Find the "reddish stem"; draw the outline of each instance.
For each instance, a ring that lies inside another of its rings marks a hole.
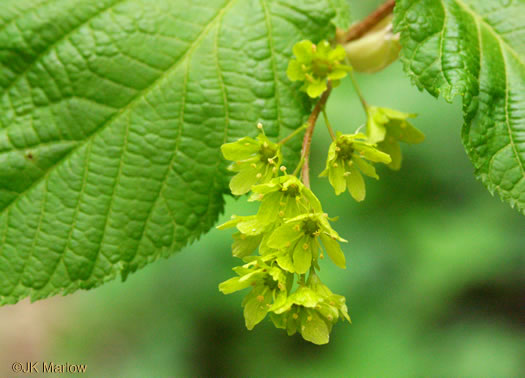
[[[395,5],[395,0],[388,0],[369,15],[366,18],[351,26],[344,37],[343,41],[348,42],[355,40],[359,38],[365,34],[375,26],[387,16],[392,13]]]
[[[309,159],[311,143],[314,130],[317,120],[327,101],[329,97],[332,90],[332,87],[329,81],[327,90],[323,93],[320,99],[317,103],[309,117],[307,122],[308,126],[304,136],[301,154],[304,160],[302,168],[302,180],[306,187],[310,187],[309,168]]]

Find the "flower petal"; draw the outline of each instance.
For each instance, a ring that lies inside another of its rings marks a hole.
[[[249,137],[243,137],[235,142],[223,144],[221,147],[221,151],[225,159],[232,161],[244,160],[248,158],[259,150],[259,143],[253,139]]]
[[[256,176],[258,172],[257,168],[248,167],[241,171],[231,179],[229,187],[233,195],[242,195],[249,192],[251,188],[258,180]]]
[[[350,166],[348,173],[350,173],[346,177],[347,184],[349,192],[355,200],[359,202],[364,200],[366,194],[365,189],[365,184],[362,176],[355,166]]]
[[[338,241],[334,240],[329,236],[325,234],[321,234],[320,237],[324,247],[328,255],[333,262],[339,267],[345,269],[346,267],[345,257],[342,251]]]
[[[269,247],[277,249],[281,249],[285,248],[298,239],[303,235],[304,235],[301,231],[297,229],[298,222],[294,222],[292,223],[286,223],[280,226],[275,230],[272,233],[269,238],[267,243]]]
[[[283,193],[276,192],[265,195],[258,210],[257,215],[258,220],[263,224],[270,224],[275,222],[279,220],[278,214],[280,210],[280,205],[282,194]]]
[[[278,265],[284,270],[291,273],[295,273],[295,269],[294,266],[290,252],[287,250],[278,255],[278,256],[276,260]]]
[[[425,135],[419,130],[406,120],[401,120],[399,121],[392,121],[387,125],[388,133],[398,140],[407,143],[411,144],[415,144],[422,143],[425,139]]]
[[[295,44],[293,48],[293,53],[299,62],[303,63],[307,63],[311,62],[314,52],[313,44],[311,41],[307,40],[303,40]]]
[[[327,89],[327,85],[326,80],[322,80],[318,79],[320,80],[316,80],[313,82],[308,84],[306,93],[312,98],[316,98],[320,96]]]
[[[301,334],[304,339],[313,343],[317,345],[323,345],[329,343],[329,337],[331,330],[331,323],[328,323],[317,311],[311,310],[307,310],[301,317]]]
[[[270,290],[263,286],[253,289],[248,295],[243,302],[244,310],[245,323],[248,330],[252,330],[255,326],[264,319],[268,312],[269,306],[268,306],[272,301],[272,294]]]
[[[355,143],[356,150],[359,150],[359,155],[373,162],[378,162],[386,164],[390,164],[391,160],[390,156],[374,147],[363,143]]]
[[[344,60],[346,56],[346,52],[343,46],[342,45],[338,45],[328,53],[328,58],[332,61],[340,61]]]
[[[249,280],[240,281],[240,277],[234,277],[225,281],[220,284],[219,285],[219,290],[224,294],[228,294],[245,289],[245,288],[250,287],[253,281]]]
[[[376,172],[375,167],[368,163],[362,159],[356,156],[354,156],[352,160],[357,166],[361,171],[361,172],[367,176],[377,179],[379,179],[379,177]]]
[[[378,122],[376,118],[372,112],[373,107],[370,107],[368,111],[367,126],[367,131],[368,139],[370,143],[377,143],[384,140],[386,135],[386,129],[383,122]]]
[[[347,70],[341,69],[337,69],[331,72],[327,75],[328,79],[333,80],[339,80],[347,76],[348,73]]]
[[[388,167],[393,170],[400,170],[402,163],[402,154],[401,149],[399,144],[396,140],[389,137],[384,141],[378,144],[378,148],[388,154],[389,154],[392,160]]]
[[[293,251],[293,258],[294,268],[297,274],[305,274],[310,268],[312,261],[312,254],[313,240],[307,237],[303,237],[297,242],[295,247]]]
[[[302,63],[301,63],[297,60],[290,60],[286,71],[288,78],[292,81],[300,81],[305,79],[305,74],[302,68]]]
[[[256,250],[260,243],[263,235],[254,235],[256,236],[245,235],[241,233],[236,233],[232,235],[234,241],[232,247],[232,255],[239,258],[243,258],[252,254]]]
[[[346,190],[345,171],[344,162],[342,159],[338,159],[333,163],[329,169],[329,173],[328,177],[330,183],[334,189],[337,196]]]

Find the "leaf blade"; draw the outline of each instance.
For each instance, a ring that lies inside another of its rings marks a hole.
[[[395,25],[400,34],[403,47],[402,58],[406,70],[420,89],[425,89],[434,96],[442,95],[449,102],[457,95],[463,95],[464,124],[462,131],[462,139],[468,155],[474,165],[476,175],[492,193],[496,193],[513,207],[525,213],[525,115],[523,96],[525,85],[525,32],[522,26],[525,22],[525,3],[521,0],[509,2],[458,0],[422,1],[398,1],[396,8]]]

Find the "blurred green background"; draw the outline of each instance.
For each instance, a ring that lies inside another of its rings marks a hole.
[[[357,75],[369,103],[420,114],[414,124],[426,133],[427,142],[416,146],[403,146],[405,159],[402,170],[396,173],[380,168],[381,181],[367,180],[367,199],[358,205],[347,195],[335,197],[326,179],[314,179],[312,185],[330,216],[341,216],[334,228],[350,242],[343,247],[350,267],[343,271],[324,261],[321,277],[333,291],[346,296],[353,324],[341,323],[334,327],[329,345],[320,347],[304,342],[300,336],[289,337],[266,320],[253,331],[245,330],[240,303],[244,293],[227,296],[218,293],[217,284],[233,275],[230,268],[240,263],[230,256],[231,233],[214,230],[170,259],[160,261],[129,277],[127,283],[113,282],[96,290],[30,304],[26,302],[0,309],[0,376],[11,376],[10,367],[14,361],[50,361],[88,364],[88,376],[107,377],[232,376],[321,376],[326,377],[429,376],[508,377],[525,376],[525,254],[523,249],[525,217],[490,195],[473,174],[473,169],[460,142],[461,116],[459,100],[451,106],[413,88],[398,62],[376,76]],[[351,133],[365,120],[362,109],[349,83],[345,83],[334,92],[328,108],[333,127]],[[321,122],[317,128],[312,154],[314,178],[322,169],[330,138]],[[255,209],[244,200],[229,199],[223,219],[228,219],[231,214],[251,214]],[[358,18],[373,10],[379,1],[353,2],[353,15]]]

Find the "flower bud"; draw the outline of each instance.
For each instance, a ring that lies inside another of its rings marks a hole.
[[[397,59],[401,46],[399,42],[399,34],[394,34],[391,20],[393,16],[390,16],[360,38],[350,42],[345,45],[347,56],[354,70],[358,72],[375,73],[385,68]]]

